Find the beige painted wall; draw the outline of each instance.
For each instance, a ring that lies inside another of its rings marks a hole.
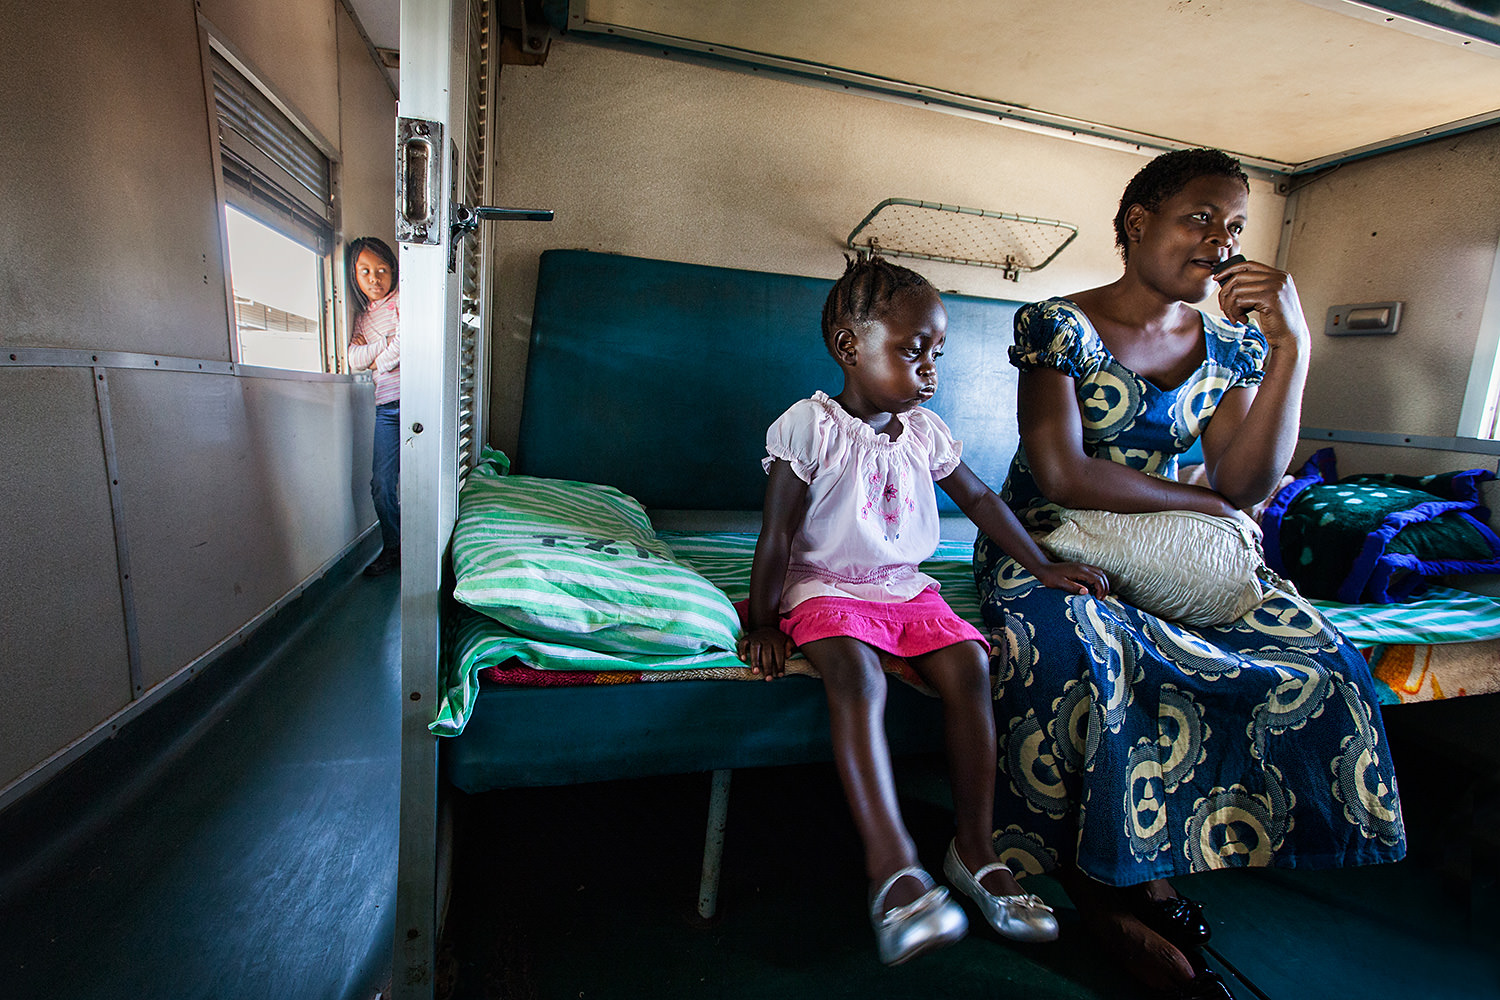
[[[513,450],[518,426],[538,254],[549,247],[583,248],[698,263],[833,277],[843,268],[842,246],[849,233],[879,201],[897,196],[1067,221],[1079,226],[1079,236],[1048,266],[1011,283],[993,269],[908,261],[943,290],[1028,301],[1110,282],[1120,273],[1111,224],[1123,186],[1149,155],[1052,137],[863,97],[564,41],[555,42],[544,67],[505,66],[500,80],[499,204],[552,207],[558,215],[551,224],[506,224],[495,229],[499,283],[492,373],[491,444]],[[1266,181],[1254,181],[1247,253],[1274,260],[1284,201]]]
[[[346,239],[375,235],[394,247],[395,193],[395,101],[382,70],[374,64],[357,27],[338,0],[327,0],[336,11],[340,108],[339,130],[335,137],[341,146],[342,159],[339,165],[342,231]]]
[[[1288,267],[1296,277],[1313,333],[1313,356],[1303,415],[1304,426],[1441,437],[1455,436],[1500,232],[1500,126],[1344,165],[1305,186],[1296,194],[1296,217],[1289,246]],[[1479,466],[1495,468],[1495,456],[1336,444],[1341,472],[1392,471],[1423,473]],[[1321,331],[1330,305],[1386,300],[1405,301],[1401,330],[1394,336],[1328,337]],[[1299,455],[1317,446],[1305,443]]]
[[[0,236],[0,345],[151,352],[228,361],[230,354],[206,104],[198,58],[198,33],[191,1],[118,3],[102,0],[61,0],[54,4],[8,4],[0,40],[0,62],[6,141],[0,144],[0,192],[4,193],[5,217]]]

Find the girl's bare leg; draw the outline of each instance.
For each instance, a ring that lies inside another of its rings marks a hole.
[[[903,822],[898,805],[884,723],[887,683],[877,653],[863,642],[847,637],[832,637],[803,644],[800,649],[822,676],[829,706],[832,742],[836,765],[853,818],[864,845],[867,877],[877,886],[899,870],[918,863],[916,848]],[[887,893],[886,910],[914,901],[923,893],[919,881],[904,877]]]
[[[997,776],[997,754],[988,658],[980,643],[966,640],[910,660],[913,669],[938,693],[943,705],[946,750],[955,809],[956,845],[960,859],[971,873],[997,860],[993,845],[994,820],[993,815],[994,782]],[[986,890],[997,895],[1014,895],[1023,891],[1009,871],[999,870],[986,875],[981,883]]]

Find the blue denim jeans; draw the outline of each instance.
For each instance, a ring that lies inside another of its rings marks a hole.
[[[373,502],[379,523],[385,552],[396,554],[400,549],[399,438],[400,408],[399,401],[376,406],[371,488]]]

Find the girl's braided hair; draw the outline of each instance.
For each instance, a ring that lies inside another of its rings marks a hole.
[[[879,315],[894,298],[908,290],[933,287],[927,279],[911,269],[892,263],[875,253],[867,255],[846,256],[846,269],[835,282],[825,302],[822,318],[822,331],[826,346],[831,347],[834,331],[843,326],[865,322]]]

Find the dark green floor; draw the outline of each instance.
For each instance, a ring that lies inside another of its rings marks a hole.
[[[399,771],[399,580],[393,575],[375,580],[359,577],[307,597],[247,655],[258,662],[217,666],[179,692],[189,707],[172,706],[143,733],[134,724],[87,763],[92,776],[64,775],[40,801],[24,801],[0,821],[0,996],[9,1000],[307,1000],[373,996],[376,984],[388,978],[395,884],[397,786]],[[115,782],[132,788],[117,808],[109,806]],[[66,851],[54,850],[55,838],[82,829]]]
[[[554,998],[1005,997],[1139,1000],[1147,994],[1121,981],[1093,944],[1053,882],[1033,879],[1032,886],[1060,908],[1064,938],[1051,946],[1006,945],[978,926],[961,944],[892,970],[879,966],[865,912],[859,848],[830,766],[737,771],[733,779],[718,918],[706,928],[693,916],[709,782],[704,775],[492,793],[460,799],[453,900],[447,923],[445,995],[457,1000]],[[1325,872],[1262,871],[1213,873],[1178,881],[1179,888],[1206,901],[1215,932],[1209,963],[1226,974],[1240,1000],[1348,997],[1401,999],[1500,998],[1496,958],[1493,829],[1500,750],[1490,744],[1500,700],[1490,696],[1439,706],[1407,706],[1387,715],[1403,784],[1413,852],[1400,864]],[[928,867],[937,868],[950,831],[939,761],[902,762],[903,807]]]

